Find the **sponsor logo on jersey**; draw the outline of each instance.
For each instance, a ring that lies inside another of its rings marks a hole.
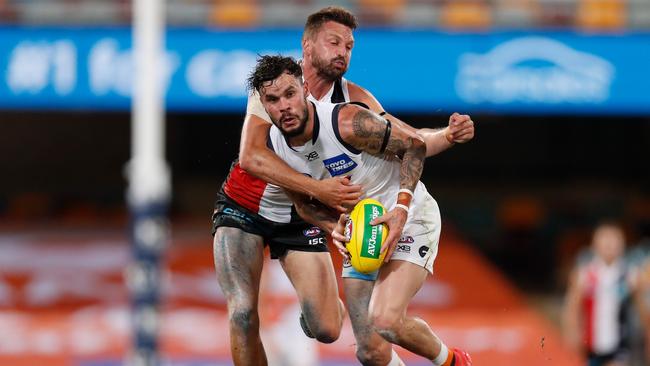
[[[411,249],[411,246],[407,244],[398,244],[396,248],[396,251],[399,252],[410,253]]]
[[[429,249],[427,246],[421,246],[418,251],[420,256],[423,258],[424,258],[427,253]]]
[[[330,172],[331,176],[335,176],[343,174],[348,172],[354,169],[357,165],[350,157],[345,154],[340,154],[340,155],[330,158],[323,160],[323,162],[327,170]]]
[[[365,230],[364,233],[362,248],[360,255],[361,257],[372,258],[379,258],[383,233],[384,234],[382,225],[376,225],[374,226],[370,226],[370,230]],[[383,214],[383,210],[380,206],[373,204],[364,204],[364,222],[369,222]]]
[[[414,240],[412,236],[408,235],[405,235],[401,236],[398,242],[399,243],[405,243],[410,244],[414,243]]]
[[[307,237],[314,237],[320,234],[321,233],[321,229],[315,226],[304,230],[303,229],[303,234]]]
[[[310,162],[319,158],[319,155],[317,151],[313,151],[308,154],[304,155],[307,159]]]

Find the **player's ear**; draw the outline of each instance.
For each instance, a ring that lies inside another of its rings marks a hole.
[[[305,36],[302,40],[303,58],[306,58],[307,55],[311,54],[312,43],[310,37]]]
[[[308,83],[305,79],[305,81],[303,81],[303,91],[305,96],[308,96],[309,94],[309,90]]]

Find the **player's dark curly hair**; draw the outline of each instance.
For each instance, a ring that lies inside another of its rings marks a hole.
[[[358,24],[355,16],[351,12],[341,7],[335,6],[331,6],[322,9],[315,13],[309,15],[304,28],[303,39],[307,37],[312,37],[316,31],[318,31],[325,22],[331,21],[339,23],[348,27],[352,30],[356,29]]]
[[[299,64],[291,57],[285,57],[281,55],[264,55],[259,57],[255,68],[247,80],[248,89],[251,91],[255,90],[259,92],[264,83],[274,80],[282,74],[286,72],[298,78],[302,78],[302,70]]]

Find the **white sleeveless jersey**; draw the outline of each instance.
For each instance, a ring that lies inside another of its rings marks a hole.
[[[236,162],[223,186],[223,191],[235,202],[269,220],[281,223],[287,223],[291,221],[292,203],[282,188],[252,176],[245,172]],[[334,82],[328,91],[319,101],[326,103],[336,103],[349,101],[348,81],[342,78]],[[271,123],[270,118],[262,105],[258,94],[256,92],[248,98],[247,114],[253,114]],[[315,100],[311,95],[307,98]]]
[[[621,346],[625,343],[623,339],[626,334],[625,330],[627,326],[626,321],[630,318],[625,304],[630,301],[631,294],[629,284],[632,274],[622,260],[608,266],[598,258],[592,258],[589,262],[580,265],[578,272],[578,280],[582,289],[582,299],[581,304],[583,312],[584,325],[583,334],[585,344],[590,352],[601,355],[620,351]]]
[[[315,106],[316,110],[314,121],[313,139],[302,146],[289,146],[281,132],[277,127],[273,126],[270,132],[270,142],[275,153],[288,163],[293,169],[319,180],[341,175],[350,176],[352,183],[362,185],[364,192],[364,198],[372,198],[377,200],[390,210],[395,206],[399,189],[400,171],[401,163],[399,159],[373,155],[356,149],[342,140],[338,130],[338,118],[339,110],[345,104],[336,104],[312,102]],[[411,205],[411,212],[418,212],[418,207],[428,194],[423,184],[418,182]]]

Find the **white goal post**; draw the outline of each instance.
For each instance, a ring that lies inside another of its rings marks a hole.
[[[131,158],[127,166],[128,183],[127,198],[130,211],[130,236],[132,244],[133,260],[126,272],[126,282],[131,293],[132,337],[132,348],[127,357],[127,364],[133,366],[152,366],[161,364],[158,341],[161,277],[160,263],[169,235],[167,209],[171,194],[170,171],[165,159],[164,93],[162,81],[164,52],[164,0],[133,0],[133,80]]]

